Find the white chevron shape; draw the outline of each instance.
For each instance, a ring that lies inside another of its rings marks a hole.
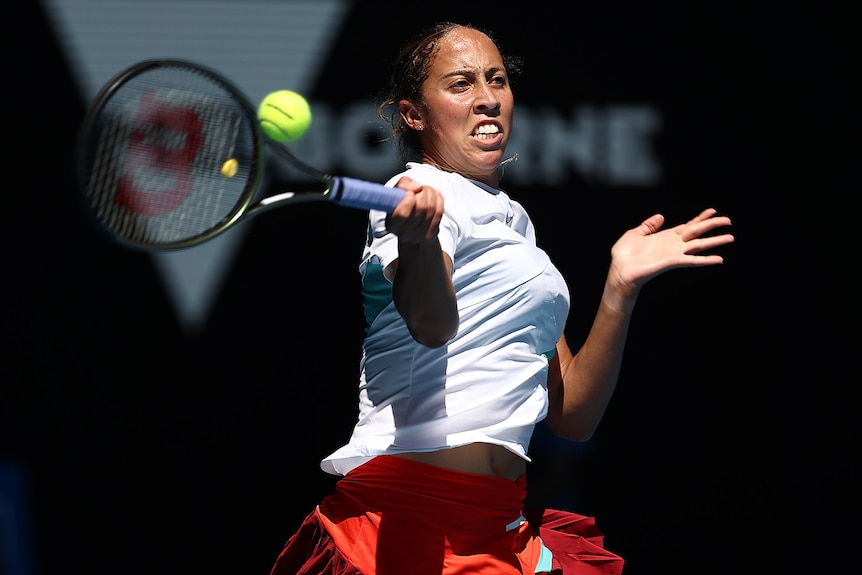
[[[140,60],[156,58],[176,58],[188,60],[210,67],[230,79],[255,103],[271,91],[286,88],[307,94],[313,88],[316,76],[340,30],[349,7],[347,0],[237,1],[197,0],[43,0],[44,7],[82,95],[89,102],[104,84],[119,71]],[[195,334],[205,328],[208,315],[244,237],[247,222],[202,245],[180,251],[154,255],[155,262],[185,333]]]

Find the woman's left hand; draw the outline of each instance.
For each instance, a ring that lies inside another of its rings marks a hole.
[[[615,291],[620,298],[634,299],[642,286],[648,281],[666,271],[677,268],[709,266],[724,263],[723,256],[716,254],[704,254],[703,252],[734,242],[734,236],[728,233],[710,236],[705,235],[715,230],[732,225],[729,217],[716,215],[718,211],[709,207],[687,222],[662,230],[665,219],[663,215],[656,214],[647,219],[638,226],[627,231],[616,241],[611,250],[611,265],[609,273],[609,287]]]

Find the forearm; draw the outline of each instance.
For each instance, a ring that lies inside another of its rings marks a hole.
[[[393,295],[396,307],[404,319],[412,335],[416,341],[429,347],[439,347],[446,344],[457,332],[459,321],[456,298],[451,278],[451,262],[448,256],[441,250],[439,242],[435,239],[418,243],[408,242],[399,242],[399,255],[393,281]]]
[[[588,336],[576,354],[572,355],[564,338],[558,346],[559,366],[558,371],[552,371],[551,376],[559,380],[555,383],[549,379],[549,391],[552,395],[548,420],[548,425],[556,435],[582,441],[591,438],[602,418],[615,389],[619,377],[634,300],[621,300],[606,288]]]

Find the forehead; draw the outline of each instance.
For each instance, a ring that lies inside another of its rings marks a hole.
[[[494,67],[503,68],[502,57],[497,47],[489,37],[479,31],[465,28],[456,28],[440,38],[432,67],[439,71],[444,71],[460,69],[471,70],[481,70]]]

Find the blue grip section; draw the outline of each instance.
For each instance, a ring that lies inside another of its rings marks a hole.
[[[391,213],[405,195],[405,191],[399,188],[387,187],[381,184],[345,177],[335,177],[334,193],[332,199],[338,204],[354,208],[379,210]]]

